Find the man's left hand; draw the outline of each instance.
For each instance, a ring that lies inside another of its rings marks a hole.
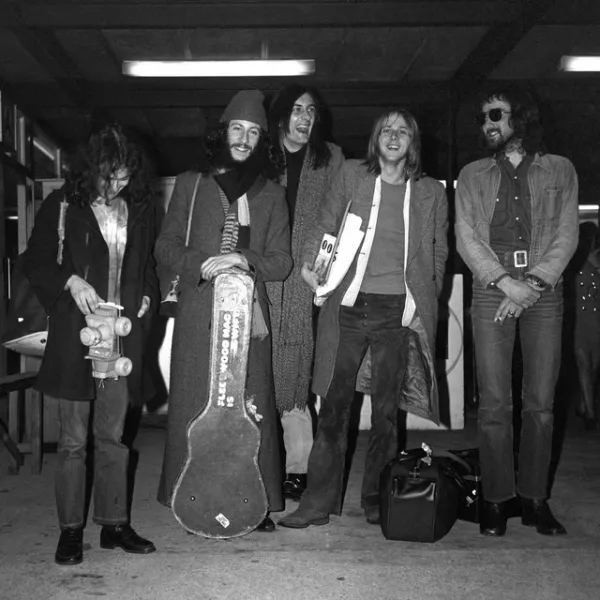
[[[248,262],[245,256],[240,253],[233,252],[227,254],[211,257],[206,260],[201,266],[201,272],[202,278],[208,281],[214,278],[216,275],[233,267],[237,267],[245,270],[249,270]]]
[[[504,297],[498,309],[497,310],[494,318],[494,322],[498,322],[503,323],[506,318],[518,318],[524,310],[523,308],[512,301],[508,297]]]
[[[150,308],[151,301],[150,297],[146,296],[143,296],[142,302],[139,310],[137,316],[138,318],[142,318]]]

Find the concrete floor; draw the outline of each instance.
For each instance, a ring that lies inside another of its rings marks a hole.
[[[497,540],[480,536],[477,525],[459,521],[446,537],[432,545],[386,541],[378,527],[367,524],[358,503],[367,434],[360,433],[352,466],[343,516],[331,518],[330,525],[299,530],[279,528],[273,534],[255,533],[229,541],[212,541],[186,534],[168,510],[154,501],[164,442],[164,426],[158,418],[144,420],[136,444],[140,454],[133,509],[133,524],[139,533],[153,540],[159,551],[143,557],[99,548],[99,527],[91,523],[86,529],[84,563],[75,567],[59,567],[52,561],[58,536],[53,493],[54,454],[46,454],[41,476],[30,476],[27,463],[19,475],[0,477],[0,600],[44,599],[69,600],[103,597],[109,600],[267,599],[454,600],[502,599],[561,600],[600,598],[600,460],[600,433],[584,431],[579,422],[569,424],[554,485],[552,507],[570,534],[556,539],[544,537],[512,518],[506,537]],[[409,448],[424,441],[439,448],[463,448],[475,446],[475,422],[471,415],[463,432],[409,432]],[[296,506],[289,502],[286,511]]]

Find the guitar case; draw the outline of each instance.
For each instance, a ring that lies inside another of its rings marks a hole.
[[[252,316],[254,284],[252,277],[238,269],[233,269],[217,276],[214,281],[210,358],[209,395],[205,409],[189,423],[187,432],[188,455],[183,469],[175,484],[172,505],[172,510],[177,521],[189,532],[209,538],[221,539],[242,536],[254,530],[266,516],[268,507],[267,496],[258,464],[260,431],[253,417],[249,413],[245,391]]]

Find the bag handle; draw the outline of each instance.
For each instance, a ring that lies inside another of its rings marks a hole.
[[[421,448],[414,448],[409,450],[405,450],[399,453],[398,458],[400,462],[419,459],[422,460],[427,457],[433,457],[448,458],[459,464],[470,474],[473,470],[471,466],[466,461],[449,451],[430,448],[427,444],[423,444]]]
[[[185,246],[187,247],[189,243],[193,211],[198,188],[202,175],[203,174],[199,173],[197,178],[195,184],[191,200],[189,212],[188,217],[186,233]]]
[[[399,460],[417,460],[415,467],[414,472],[418,474],[420,463],[423,462],[430,464],[432,458],[449,458],[454,462],[461,465],[468,473],[472,473],[472,467],[465,461],[451,452],[444,450],[436,450],[423,443],[421,447],[401,452],[399,456]],[[469,488],[466,483],[462,475],[456,471],[452,464],[444,464],[438,461],[437,466],[457,487],[465,499],[467,506],[469,506],[474,502],[474,498],[470,494]]]

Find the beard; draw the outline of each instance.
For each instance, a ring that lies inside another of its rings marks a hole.
[[[484,143],[487,149],[495,153],[505,153],[520,148],[520,141],[511,134],[508,138],[504,136],[499,129],[491,129],[487,132],[498,132],[498,137],[491,139],[485,134],[483,134]]]
[[[246,163],[253,157],[256,155],[256,147],[250,152],[245,160],[241,161],[235,160],[232,154],[232,150],[234,146],[241,146],[239,145],[234,145],[227,143],[222,144],[219,150],[218,156],[216,157],[215,164],[219,168],[227,170],[237,168]],[[251,147],[243,145],[244,148],[249,148]]]

